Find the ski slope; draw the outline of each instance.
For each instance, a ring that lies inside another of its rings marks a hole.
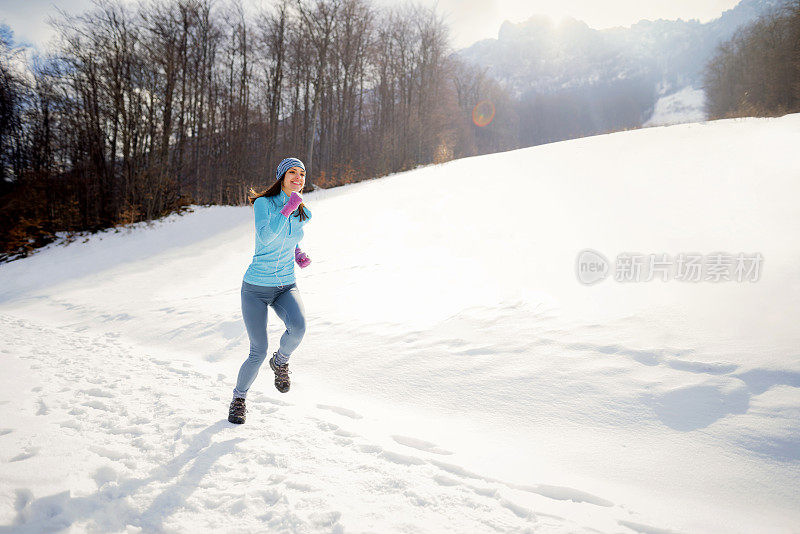
[[[795,203],[800,191],[800,114],[770,119],[737,119],[627,131],[459,160],[303,196],[315,215],[302,244],[313,264],[296,272],[307,315],[307,335],[290,360],[292,390],[280,395],[266,364],[250,391],[246,425],[225,421],[235,379],[249,348],[240,310],[240,282],[254,250],[252,207],[196,207],[193,213],[44,249],[31,257],[0,266],[0,532],[641,532],[800,532],[800,217]],[[612,260],[620,254],[761,253],[761,277],[754,281],[617,281],[613,276],[589,286],[576,277],[576,255],[589,248]],[[276,349],[283,324],[270,309],[268,352]]]
[[[682,123],[700,122],[706,120],[707,116],[705,109],[706,103],[705,90],[687,86],[682,89],[661,97],[656,102],[652,116],[642,125],[646,127],[671,125]]]

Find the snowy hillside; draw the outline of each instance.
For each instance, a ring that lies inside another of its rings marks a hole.
[[[301,245],[313,263],[296,274],[308,317],[307,335],[291,358],[292,390],[278,393],[266,364],[250,391],[247,423],[239,427],[225,421],[236,374],[249,349],[240,309],[239,285],[254,249],[251,207],[211,207],[155,224],[44,250],[0,269],[0,532],[210,532],[798,532],[800,505],[800,218],[795,202],[800,191],[800,114],[774,119],[739,119],[634,130],[450,162],[304,196],[314,215]],[[757,275],[743,281],[621,280],[627,255],[703,255],[712,269],[714,255],[763,256]],[[608,258],[608,277],[588,285],[576,260],[585,248]],[[269,311],[269,352],[276,348],[283,324]]]
[[[705,105],[705,92],[701,89],[696,89],[689,86],[670,94],[659,98],[655,105],[653,115],[642,125],[646,127],[653,126],[658,126],[694,122],[700,122],[706,120]]]

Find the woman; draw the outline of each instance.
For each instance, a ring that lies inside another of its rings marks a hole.
[[[228,421],[240,424],[245,422],[245,397],[267,354],[267,311],[270,304],[287,328],[280,339],[279,348],[268,361],[275,374],[275,387],[281,392],[287,392],[290,387],[288,359],[299,344],[305,332],[305,312],[294,277],[294,261],[304,269],[311,261],[297,245],[303,236],[303,226],[311,219],[311,212],[302,202],[301,192],[305,183],[305,166],[298,158],[285,158],[278,166],[276,172],[277,182],[260,194],[251,189],[249,199],[254,207],[256,236],[253,260],[244,275],[241,290],[242,313],[250,343],[249,356],[241,366],[229,411]]]

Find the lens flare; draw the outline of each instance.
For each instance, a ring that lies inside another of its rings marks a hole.
[[[475,105],[472,112],[472,119],[475,125],[480,127],[484,127],[491,123],[495,114],[495,105],[489,100],[482,100]]]

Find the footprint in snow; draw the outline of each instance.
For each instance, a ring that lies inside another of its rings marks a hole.
[[[449,455],[454,454],[450,451],[439,448],[436,444],[416,438],[399,435],[391,435],[395,442],[408,447],[436,454],[445,455]]]
[[[70,419],[70,420],[63,421],[58,423],[61,428],[67,428],[72,429],[77,431],[81,431],[83,427],[78,423],[75,421]]]
[[[441,485],[446,486],[452,486],[459,485],[460,482],[452,478],[446,476],[440,475],[433,476],[434,481]]]
[[[87,390],[83,390],[82,393],[94,397],[113,398],[114,394],[110,393],[99,388],[92,388]]]
[[[520,490],[538,494],[551,499],[558,500],[569,500],[578,503],[587,503],[605,507],[613,507],[614,503],[605,499],[583,491],[568,487],[539,484],[533,486],[519,485],[509,485],[509,487]]]
[[[347,417],[354,419],[360,419],[363,417],[355,411],[345,408],[331,405],[317,404],[317,408],[328,410]]]
[[[49,409],[42,399],[38,399],[38,409],[36,413],[37,416],[44,415],[48,415],[49,413]]]
[[[640,523],[633,522],[625,520],[618,520],[617,523],[639,533],[654,534],[678,534],[677,531],[660,528],[647,525]]]
[[[316,489],[309,485],[304,483],[300,483],[292,481],[287,481],[284,483],[287,488],[297,490],[297,491],[308,492],[316,491]]]
[[[39,448],[37,447],[28,447],[26,451],[9,459],[9,462],[16,462],[25,460],[35,456],[38,454]]]
[[[104,411],[112,411],[107,405],[100,401],[93,400],[81,403],[84,406]]]
[[[326,421],[322,421],[318,420],[317,423],[318,428],[324,431],[335,431],[339,429],[338,425],[333,424]]]
[[[488,482],[500,482],[500,481],[471,472],[460,466],[435,460],[429,460],[432,464],[449,473],[465,478],[481,480]]]
[[[401,454],[390,451],[384,450],[378,454],[379,456],[394,463],[408,466],[415,465],[421,465],[426,463],[425,460],[411,456]]]

